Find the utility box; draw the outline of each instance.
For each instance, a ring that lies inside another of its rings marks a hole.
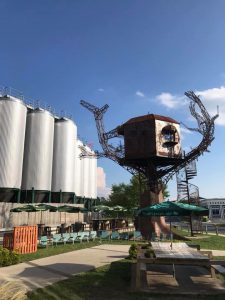
[[[163,116],[152,114],[142,116],[133,118],[129,120],[118,128],[118,133],[124,136],[125,156],[125,160],[147,160],[151,158],[157,157],[172,158],[177,158],[181,156],[180,131],[180,127],[179,123],[175,120],[171,118]]]

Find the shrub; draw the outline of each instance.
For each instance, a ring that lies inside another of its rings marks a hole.
[[[13,264],[17,264],[19,261],[19,254],[14,251],[11,251],[5,248],[0,247],[0,267],[8,266]]]
[[[132,243],[129,249],[129,258],[133,259],[137,258],[137,244],[133,243],[133,245]]]
[[[150,244],[145,244],[141,246],[141,249],[149,249],[151,247]]]
[[[148,249],[144,252],[146,253],[144,254],[146,258],[149,258],[154,257],[154,253],[152,249]]]

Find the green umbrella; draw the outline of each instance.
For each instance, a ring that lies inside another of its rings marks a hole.
[[[124,212],[126,212],[128,210],[122,206],[118,205],[117,205],[115,206],[110,207],[109,213],[110,212],[112,212],[110,211],[117,213],[117,218],[118,220],[119,213]]]
[[[14,208],[9,211],[12,212],[28,212],[28,216],[27,223],[29,223],[29,213],[31,212],[35,212],[39,210],[33,205],[28,205],[30,204],[23,206]]]
[[[85,208],[81,207],[77,207],[66,205],[62,205],[64,206],[60,206],[56,209],[60,212],[71,213],[78,213],[78,220],[79,218],[79,213],[82,212],[80,213],[85,213],[89,211]]]
[[[167,201],[165,202],[164,202],[149,206],[138,210],[138,215],[141,216],[184,216],[199,215],[203,216],[204,215],[208,215],[209,211],[205,208],[193,205],[186,204],[179,202],[175,202]],[[171,235],[171,219],[170,221],[170,237]],[[172,236],[171,238],[171,249],[172,247]]]
[[[48,204],[40,203],[42,204],[35,205],[35,208],[40,211],[45,211],[49,210],[51,212],[55,212],[57,211],[57,207],[55,206],[53,206]]]
[[[143,216],[189,216],[193,214],[198,215],[208,215],[208,209],[201,207],[193,205],[186,204],[178,202],[175,202],[168,201],[164,202],[149,206],[138,210],[138,215]]]
[[[112,209],[108,206],[104,205],[96,205],[98,206],[93,206],[92,210],[95,212],[106,211],[108,211]]]
[[[45,211],[49,210],[51,212],[55,212],[57,211],[57,207],[47,204],[41,203],[36,205],[35,204],[35,208],[38,209],[36,210],[41,212],[41,218],[40,222],[42,225],[42,212]]]

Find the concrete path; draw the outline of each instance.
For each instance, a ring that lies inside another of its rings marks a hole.
[[[22,296],[25,295],[26,291],[44,287],[58,281],[66,279],[73,275],[93,269],[113,262],[124,258],[128,255],[129,245],[120,245],[104,244],[94,247],[75,251],[48,257],[12,266],[6,267],[0,269],[0,299],[23,299]],[[209,274],[203,274],[202,271],[194,277],[190,277],[194,284],[194,287],[186,285],[187,279],[191,273],[188,268],[177,266],[177,278],[179,278],[179,284],[169,275],[164,274],[161,276],[162,269],[153,271],[157,276],[149,272],[147,277],[150,284],[151,293],[154,290],[159,292],[164,284],[166,284],[168,293],[182,293],[185,291],[191,291],[193,287],[193,291],[201,286],[208,286],[209,288],[208,292],[215,291],[224,291],[224,286],[210,278]],[[212,250],[214,256],[225,256],[225,251],[216,250]],[[21,294],[21,298],[14,298],[17,292]],[[203,282],[199,285],[200,277]],[[10,290],[12,293],[8,294]],[[186,284],[181,284],[181,282]]]
[[[35,260],[28,262],[6,267],[0,269],[0,285],[6,282],[14,282],[27,290],[32,290],[40,287],[44,287],[58,281],[66,279],[75,274],[88,271],[95,268],[112,263],[113,262],[124,258],[128,256],[129,245],[114,245],[104,244],[102,245],[57,255]]]

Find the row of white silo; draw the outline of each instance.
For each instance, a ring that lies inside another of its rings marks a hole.
[[[93,198],[97,198],[96,185],[91,182],[92,178],[96,179],[97,175],[96,158],[90,158],[80,159],[80,155],[82,142],[77,141],[77,130],[76,126],[72,120],[65,118],[57,118],[47,111],[42,109],[27,109],[26,105],[20,100],[11,96],[2,96],[0,99],[0,201],[16,201],[14,191],[21,189],[22,193],[21,195],[22,201],[27,202],[33,201],[42,202],[50,201],[50,194],[52,198],[52,202],[70,202],[74,197],[74,193],[78,196]]]
[[[88,146],[83,144],[80,140],[77,140],[76,151],[75,150],[76,155],[75,162],[75,172],[77,176],[76,175],[75,182],[75,191],[76,195],[83,197],[92,198],[97,198],[97,160],[94,151],[91,150]],[[81,160],[80,156],[82,152],[87,154],[86,158],[85,155]],[[80,150],[84,148],[84,151]],[[77,181],[76,178],[80,178]]]

